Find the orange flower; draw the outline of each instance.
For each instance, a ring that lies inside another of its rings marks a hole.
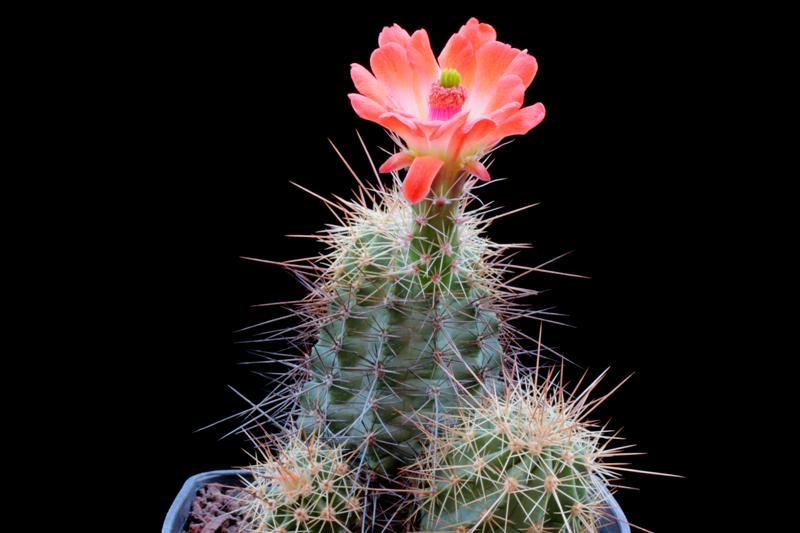
[[[435,186],[437,194],[446,195],[469,174],[487,182],[491,177],[480,159],[506,136],[524,134],[541,122],[546,112],[541,102],[522,108],[525,89],[530,85],[537,71],[537,61],[525,51],[497,41],[493,27],[472,17],[447,43],[436,61],[425,30],[418,30],[411,35],[398,25],[384,28],[379,37],[379,48],[372,53],[370,60],[371,72],[359,64],[351,65],[351,76],[359,94],[349,94],[354,109],[360,117],[375,122],[396,133],[406,146],[391,157],[379,168],[382,173],[409,167],[403,186],[404,195],[412,203],[418,203]]]

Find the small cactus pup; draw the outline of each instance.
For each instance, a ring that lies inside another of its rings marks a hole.
[[[250,476],[245,485],[241,503],[246,531],[257,533],[345,533],[358,531],[363,504],[363,492],[349,463],[349,457],[340,446],[334,446],[321,442],[314,436],[306,437],[298,430],[281,438],[274,452],[264,445],[262,457],[249,467]]]
[[[535,75],[537,61],[526,52],[497,41],[493,27],[471,18],[448,43],[436,61],[424,29],[410,35],[397,25],[383,29],[370,61],[372,72],[354,63],[350,72],[358,93],[349,95],[356,114],[390,129],[399,148],[379,169],[391,173],[399,184],[399,170],[409,168],[401,187],[385,190],[382,185],[360,191],[360,201],[339,203],[343,222],[320,239],[331,246],[331,253],[313,266],[322,270],[316,285],[314,305],[325,311],[314,319],[316,342],[304,365],[308,372],[299,395],[300,425],[309,429],[322,427],[327,435],[363,452],[366,465],[382,476],[391,473],[396,466],[410,463],[418,450],[417,420],[439,416],[485,388],[494,389],[503,364],[506,323],[502,311],[518,293],[501,282],[507,266],[498,260],[505,247],[490,242],[482,232],[491,220],[482,218],[487,208],[469,210],[472,186],[490,176],[481,161],[504,137],[526,133],[544,118],[542,104],[522,108],[523,94]]]
[[[462,408],[457,414],[442,418],[436,435],[431,434],[428,447],[418,463],[408,469],[409,477],[419,483],[418,515],[420,531],[454,532],[532,532],[593,533],[614,520],[606,502],[605,486],[626,468],[619,462],[607,463],[608,458],[628,455],[627,446],[616,446],[616,436],[593,426],[585,419],[606,396],[592,401],[588,395],[597,385],[599,378],[581,392],[570,396],[551,375],[541,384],[535,376],[526,376],[501,394],[487,394],[475,406]]]

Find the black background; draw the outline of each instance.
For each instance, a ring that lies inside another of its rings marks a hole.
[[[155,530],[184,479],[200,471],[246,463],[248,445],[240,436],[219,439],[231,426],[194,431],[247,406],[226,386],[231,385],[256,399],[264,390],[263,382],[237,363],[252,360],[232,331],[275,315],[250,305],[300,297],[303,289],[281,268],[239,260],[243,256],[281,260],[314,255],[320,248],[311,241],[283,237],[314,232],[335,221],[321,202],[288,184],[290,179],[323,195],[347,196],[355,184],[327,142],[330,137],[364,179],[374,179],[354,131],[358,128],[375,158],[392,145],[379,126],[357,119],[348,102],[350,62],[367,65],[381,28],[396,21],[409,30],[427,28],[435,53],[472,14],[496,27],[499,40],[530,51],[539,61],[539,71],[525,102],[544,102],[548,114],[541,126],[498,151],[492,177],[506,179],[481,190],[481,197],[512,209],[536,201],[540,206],[497,222],[490,231],[496,241],[534,243],[517,261],[532,266],[568,251],[574,252],[554,266],[591,277],[590,281],[536,274],[525,281],[526,286],[547,291],[531,304],[556,306],[576,328],[546,326],[543,338],[592,374],[611,366],[608,388],[633,372],[635,376],[597,412],[647,455],[635,460],[637,468],[685,475],[683,480],[630,474],[626,482],[639,491],[623,491],[617,496],[632,523],[657,532],[681,531],[684,517],[672,509],[699,493],[703,472],[695,446],[704,439],[696,428],[714,429],[714,423],[700,421],[716,408],[705,391],[710,381],[705,368],[725,354],[714,317],[724,287],[712,259],[719,251],[720,220],[707,206],[724,202],[715,175],[706,172],[705,143],[716,119],[706,106],[714,96],[706,81],[715,74],[717,49],[694,47],[692,13],[664,10],[641,14],[603,10],[554,13],[537,8],[530,14],[508,8],[466,10],[448,3],[446,8],[301,9],[301,13],[254,17],[251,13],[170,20],[171,29],[178,28],[138,86],[158,108],[160,117],[142,144],[160,160],[157,180],[151,180],[130,233],[136,237],[136,273],[128,279],[141,310],[128,333],[138,365],[150,369],[133,394],[142,418],[139,436],[153,476],[152,497],[145,509]],[[567,370],[574,379],[582,372],[577,366]]]

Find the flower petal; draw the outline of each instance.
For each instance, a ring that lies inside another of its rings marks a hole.
[[[545,110],[544,105],[539,102],[533,105],[523,108],[512,115],[497,128],[493,135],[493,142],[512,135],[521,135],[526,133],[539,124],[545,118]]]
[[[496,32],[492,26],[485,23],[480,23],[475,17],[471,17],[466,24],[461,27],[458,33],[468,39],[471,43],[475,51],[488,42],[496,40]]]
[[[507,74],[514,74],[520,77],[524,84],[525,88],[529,87],[533,80],[538,70],[538,64],[535,58],[527,53],[527,50],[523,50],[512,62],[507,71]]]
[[[421,118],[427,118],[428,114],[428,96],[430,92],[432,84],[438,79],[439,73],[439,67],[433,54],[426,30],[417,30],[411,37],[407,52],[411,67],[414,73],[414,80],[416,84],[416,89],[417,105],[421,112]]]
[[[524,100],[525,86],[519,76],[513,75],[505,75],[499,79],[494,90],[494,94],[487,101],[483,109],[472,108],[472,112],[487,115],[491,114],[509,103],[517,103],[520,108]]]
[[[499,125],[491,119],[485,117],[468,123],[458,131],[454,133],[449,148],[449,152],[455,159],[459,159],[466,155],[471,155],[478,150],[485,139],[494,133]]]
[[[394,154],[385,161],[379,168],[379,172],[386,173],[402,169],[411,165],[415,157],[409,152],[404,150]]]
[[[351,78],[358,92],[367,97],[382,105],[386,105],[388,93],[382,84],[364,67],[354,62],[351,66]]]
[[[378,81],[381,82],[400,107],[401,111],[421,117],[417,101],[415,86],[411,81],[414,75],[405,48],[395,42],[391,42],[382,46],[373,52],[370,59],[371,69]]]
[[[379,122],[379,117],[386,113],[386,108],[380,105],[373,100],[361,94],[352,93],[348,95],[349,97],[353,108],[359,117],[375,122]]]
[[[500,77],[504,75],[512,62],[521,52],[507,44],[495,41],[486,43],[477,53],[476,51],[476,65],[475,80],[471,88],[469,96],[471,101],[470,109],[484,109],[488,101],[492,96]]]
[[[433,180],[440,169],[443,165],[443,161],[437,158],[429,156],[424,156],[415,158],[407,174],[403,183],[403,194],[410,203],[415,204],[424,198],[430,190]]]
[[[441,68],[452,68],[458,71],[461,76],[462,84],[469,93],[474,77],[476,62],[474,49],[469,39],[459,34],[454,34],[448,41],[444,48],[439,56],[438,61]]]
[[[399,44],[405,48],[410,40],[410,37],[407,31],[397,24],[396,23],[389,27],[384,27],[379,36],[378,42],[380,47],[392,42]]]
[[[390,130],[398,134],[405,142],[408,147],[416,150],[425,149],[427,146],[427,138],[423,130],[420,129],[415,121],[396,113],[391,112],[387,112],[380,115],[375,121]]]
[[[458,113],[437,127],[430,137],[431,141],[442,139],[446,139],[454,132],[462,127],[465,123],[469,114],[469,110],[463,110]]]
[[[483,181],[487,182],[491,180],[491,176],[486,168],[481,162],[476,159],[470,159],[465,163],[463,167],[465,171]]]
[[[492,112],[489,116],[490,118],[499,124],[506,120],[518,110],[522,107],[522,103],[518,102],[511,102],[507,104]]]

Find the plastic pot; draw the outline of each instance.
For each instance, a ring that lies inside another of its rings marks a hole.
[[[220,483],[230,485],[237,485],[240,481],[240,476],[249,474],[246,470],[216,470],[198,474],[191,477],[185,482],[167,513],[162,529],[162,533],[183,533],[196,494],[199,489],[209,483]],[[609,508],[608,513],[613,516],[613,520],[609,519],[611,523],[600,529],[598,533],[630,533],[630,528],[622,510],[613,496],[603,486],[602,490]]]
[[[187,479],[167,513],[162,529],[162,533],[183,533],[191,511],[191,507],[198,490],[209,483],[218,483],[235,486],[241,484],[240,476],[249,474],[246,470],[215,470],[194,475]]]

